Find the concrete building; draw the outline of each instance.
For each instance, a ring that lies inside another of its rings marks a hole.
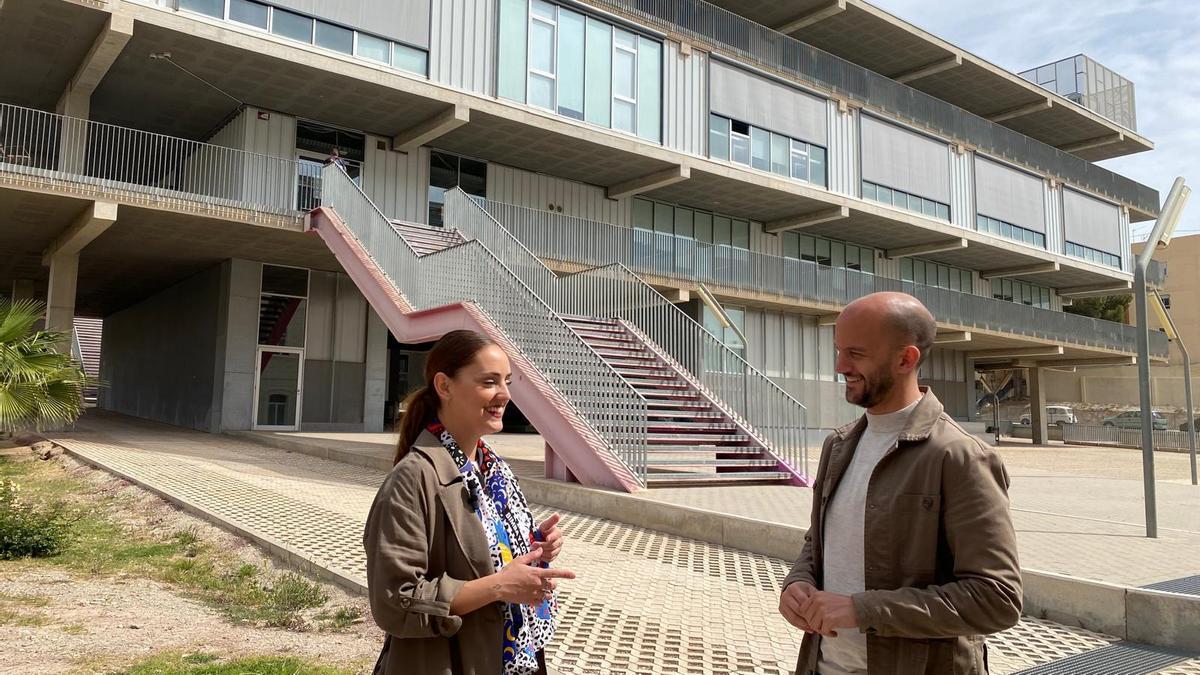
[[[716,469],[731,478],[803,480],[802,446],[854,416],[833,370],[832,321],[843,304],[873,290],[896,289],[921,297],[940,320],[938,343],[922,374],[957,418],[973,414],[977,369],[1027,367],[1037,395],[1043,369],[1130,362],[1136,346],[1128,326],[1064,314],[1066,299],[1130,290],[1129,225],[1158,214],[1158,192],[1092,163],[1154,147],[1135,131],[859,0],[777,3],[602,0],[6,0],[0,4],[0,268],[0,288],[49,300],[48,325],[69,330],[75,316],[104,318],[101,407],[210,432],[251,429],[382,430],[407,389],[418,383],[426,343],[454,325],[478,325],[512,348],[519,373],[517,404],[550,442],[548,467],[565,477],[632,489],[658,469],[675,467],[675,479]],[[484,281],[462,272],[467,260],[487,270]]]

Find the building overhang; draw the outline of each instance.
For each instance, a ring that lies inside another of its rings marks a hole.
[[[862,0],[844,0],[844,9],[832,12],[830,0],[709,0],[713,4],[791,36],[844,59],[894,79],[909,77],[906,84],[982,117],[1003,116],[995,121],[1054,147],[1061,148],[1118,132],[1125,136],[1118,142],[1077,149],[1073,153],[1092,162],[1154,149],[1152,142],[1084,107],[1032,83]],[[1020,115],[1003,117],[1013,111],[1023,111]]]

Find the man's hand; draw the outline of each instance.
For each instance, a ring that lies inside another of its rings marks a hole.
[[[779,612],[790,624],[807,633],[815,632],[803,615],[802,608],[808,600],[811,595],[817,592],[816,588],[807,582],[797,581],[788,585],[781,594],[779,608]]]
[[[563,537],[561,532],[557,526],[561,519],[560,514],[554,514],[549,518],[540,524],[538,530],[542,537],[541,547],[543,548],[543,554],[541,558],[543,562],[550,563],[554,561],[560,553],[563,545]]]
[[[856,628],[858,624],[857,614],[850,596],[820,591],[815,591],[809,595],[800,610],[803,619],[812,631],[827,637],[837,637],[837,629],[846,628]]]

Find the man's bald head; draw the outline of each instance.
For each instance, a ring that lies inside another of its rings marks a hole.
[[[918,367],[925,361],[933,344],[936,333],[936,322],[929,310],[916,298],[908,294],[896,292],[878,292],[860,298],[848,304],[843,310],[839,321],[864,319],[877,321],[880,329],[892,336],[897,346],[913,345],[920,351]]]

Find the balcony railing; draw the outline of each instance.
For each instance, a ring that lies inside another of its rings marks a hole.
[[[851,98],[957,141],[1100,193],[1150,214],[1158,214],[1159,200],[1157,191],[937,98],[701,0],[585,0],[589,3],[633,18],[665,33],[683,34],[715,51],[741,59],[807,84]]]
[[[596,266],[620,262],[636,272],[750,293],[775,295],[799,301],[840,307],[874,291],[900,291],[919,298],[941,323],[1053,341],[1064,344],[1130,352],[1136,351],[1136,328],[1132,326],[874,275],[854,270],[828,267],[817,263],[700,242],[675,235],[625,227],[488,201],[487,208],[526,246],[541,258]],[[1151,355],[1166,358],[1168,348],[1165,335],[1151,331]]]
[[[300,216],[297,201],[298,163],[294,160],[276,158],[236,149],[44,112],[0,103],[0,171],[82,186],[94,193],[122,193],[154,203],[200,203],[209,210],[244,209],[277,215]],[[319,176],[307,176],[303,188],[319,196]]]

